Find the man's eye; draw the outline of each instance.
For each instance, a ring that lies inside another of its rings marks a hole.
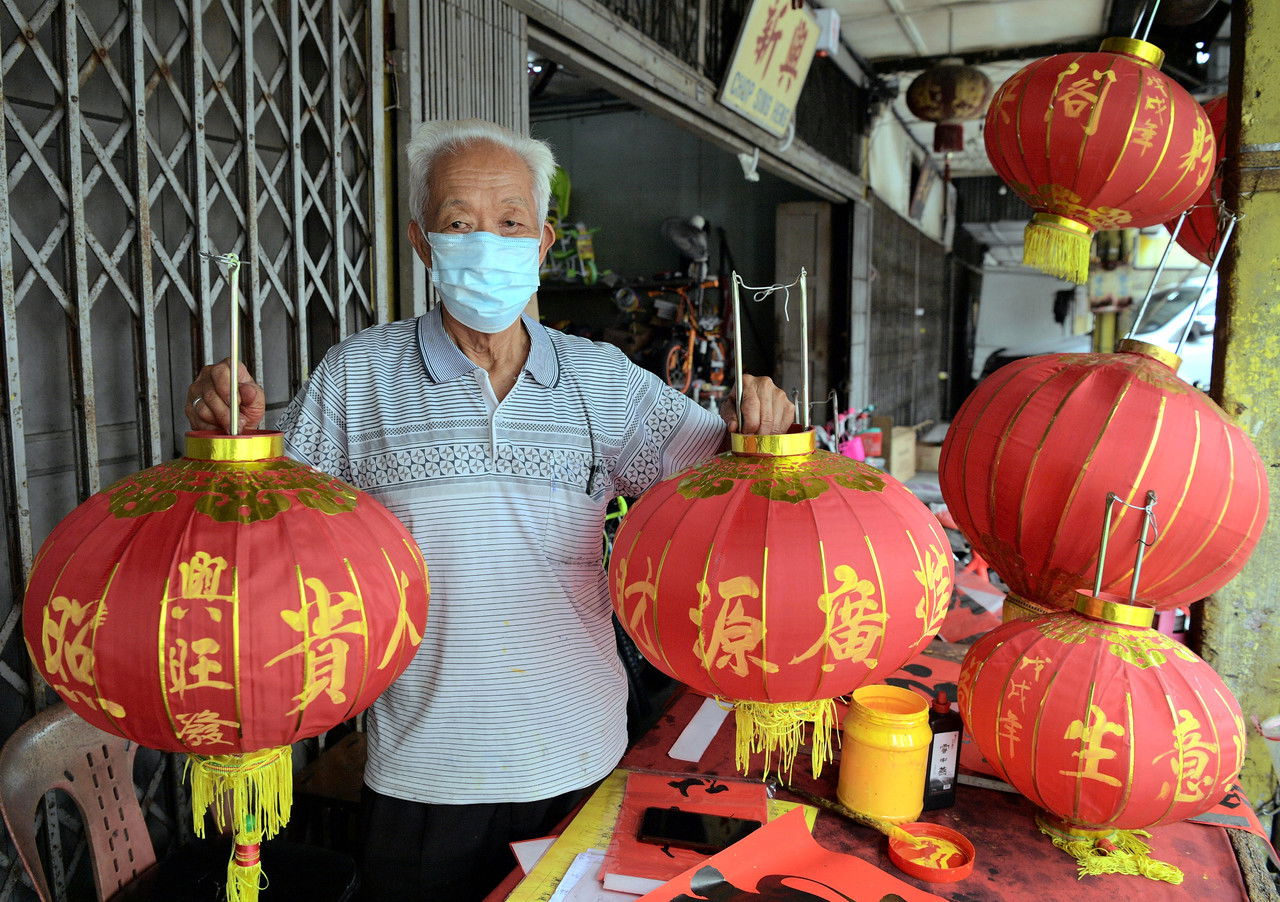
[[[456,220],[449,224],[448,228],[455,230],[461,230],[466,228],[466,224],[462,221]]]

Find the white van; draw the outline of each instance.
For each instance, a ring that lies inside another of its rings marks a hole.
[[[1140,327],[1132,337],[1174,351],[1185,330],[1187,336],[1179,352],[1182,362],[1178,375],[1192,385],[1207,391],[1210,385],[1212,361],[1213,332],[1216,320],[1216,278],[1210,281],[1198,310],[1193,309],[1203,281],[1185,282],[1171,289],[1156,292],[1151,299]],[[1007,363],[1027,357],[1053,353],[1083,353],[1091,351],[1091,334],[1061,337],[993,351],[986,360],[981,374],[984,378]]]

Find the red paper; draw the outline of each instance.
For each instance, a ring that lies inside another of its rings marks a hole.
[[[1234,784],[1231,789],[1214,808],[1205,813],[1188,819],[1192,822],[1245,830],[1261,837],[1266,844],[1269,857],[1278,870],[1280,867],[1280,858],[1271,844],[1269,835],[1263,828],[1255,812],[1238,784]]]
[[[764,823],[768,818],[768,800],[765,785],[759,782],[703,776],[634,772],[629,774],[621,808],[601,872],[601,880],[606,888],[642,892],[650,888],[631,882],[637,879],[666,881],[709,857],[694,851],[640,842],[637,835],[644,810],[649,807],[676,808],[688,811],[749,819]]]
[[[800,809],[774,820],[732,846],[680,874],[676,879],[642,897],[639,902],[880,902],[896,897],[904,902],[943,902],[942,897],[918,889],[858,858],[825,850],[810,836]]]

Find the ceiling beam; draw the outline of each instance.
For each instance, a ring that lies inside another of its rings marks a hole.
[[[878,74],[925,70],[947,58],[960,58],[970,65],[1037,58],[1063,52],[1088,52],[1097,50],[1105,34],[1049,43],[1019,47],[1011,47],[923,56],[893,57],[870,61],[871,68]]]

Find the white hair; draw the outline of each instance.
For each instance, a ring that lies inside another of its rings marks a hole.
[[[428,179],[432,165],[441,154],[458,151],[479,142],[490,142],[512,150],[524,160],[530,170],[535,211],[541,214],[535,226],[539,228],[547,216],[550,196],[550,181],[556,164],[551,149],[545,142],[520,135],[495,123],[480,119],[436,120],[425,122],[417,127],[406,147],[409,170],[410,193],[409,198],[410,208],[420,227],[426,231]]]

